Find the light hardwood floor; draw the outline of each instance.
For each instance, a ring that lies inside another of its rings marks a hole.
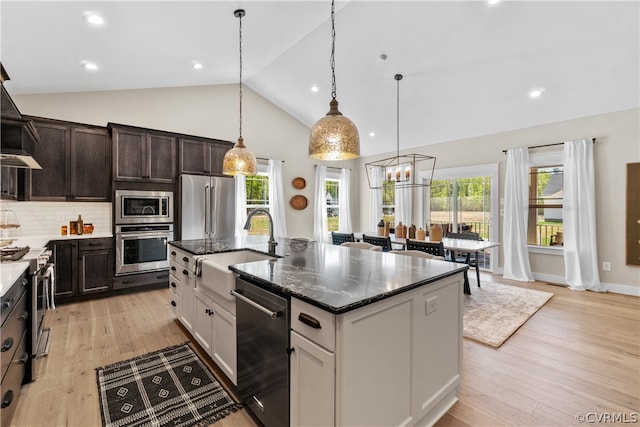
[[[506,281],[499,276],[483,273],[482,279],[552,292],[555,296],[497,350],[470,340],[464,339],[463,379],[458,402],[435,426],[507,426],[516,425],[549,426],[582,425],[575,418],[581,414],[596,417],[606,413],[621,414],[621,420],[638,420],[640,409],[640,299],[623,295],[573,291],[539,282],[525,283]],[[17,427],[101,426],[95,368],[186,341],[188,337],[169,312],[167,288],[59,306],[48,313],[47,324],[53,328],[49,356],[43,360],[37,381],[24,386],[12,424]],[[220,427],[256,426],[246,412],[242,410],[214,424]],[[624,425],[640,425],[639,421]],[[602,425],[616,425],[611,422]]]

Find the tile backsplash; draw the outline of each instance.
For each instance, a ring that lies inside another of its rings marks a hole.
[[[85,224],[92,223],[94,227],[94,232],[112,232],[112,204],[108,202],[16,202],[3,200],[0,204],[1,209],[11,209],[15,213],[20,224],[20,228],[16,230],[9,230],[9,236],[23,236],[60,234],[60,226],[65,225],[69,226],[69,221],[75,221],[80,214]]]

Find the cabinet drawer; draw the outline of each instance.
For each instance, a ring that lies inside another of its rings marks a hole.
[[[179,314],[179,309],[181,302],[181,298],[175,294],[171,293],[169,297],[169,308],[174,316],[179,317],[178,312]]]
[[[193,271],[193,257],[188,253],[184,251],[178,249],[171,245],[169,253],[169,258],[170,262],[174,262],[178,265],[188,269],[189,270]]]
[[[335,316],[332,314],[293,297],[291,303],[291,328],[305,337],[331,351],[335,351]]]
[[[16,346],[18,350],[9,364],[7,372],[2,381],[0,398],[3,403],[8,402],[7,406],[2,408],[0,412],[0,425],[7,426],[11,425],[11,420],[15,411],[22,384],[25,374],[25,364],[29,356],[26,350],[26,331],[20,338]]]
[[[93,238],[89,239],[78,239],[78,251],[86,251],[104,249],[108,249],[113,247],[113,238]]]
[[[15,305],[13,310],[1,328],[1,337],[0,342],[1,348],[1,352],[0,356],[2,377],[4,378],[11,361],[20,343],[22,337],[25,331],[29,316],[29,314],[26,310],[26,298],[24,292],[18,301]]]
[[[24,293],[29,282],[29,280],[23,276],[17,280],[5,294],[1,299],[1,307],[0,305],[2,325],[12,312],[14,308]]]
[[[173,274],[169,274],[169,287],[171,291],[172,294],[180,298],[182,294],[181,283]]]

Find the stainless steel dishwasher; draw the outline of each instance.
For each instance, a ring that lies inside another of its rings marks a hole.
[[[236,280],[236,290],[231,291],[236,298],[237,344],[237,391],[241,400],[262,423],[266,427],[280,427],[289,425],[289,362],[290,300],[240,279]]]

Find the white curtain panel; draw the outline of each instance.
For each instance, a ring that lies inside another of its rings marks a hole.
[[[571,289],[578,290],[605,291],[599,278],[596,236],[595,185],[593,150],[593,144],[591,140],[583,139],[564,143],[563,201],[564,247],[565,279]]]
[[[286,237],[287,235],[284,192],[282,168],[282,161],[270,159],[268,162],[269,194],[269,208],[274,224],[274,235],[277,236]]]
[[[339,207],[339,232],[348,233],[352,232],[350,197],[350,170],[342,167],[340,175],[339,196],[340,209]]]
[[[503,238],[504,258],[504,278],[521,281],[533,281],[533,275],[531,271],[528,253],[527,242],[528,208],[528,185],[529,163],[528,149],[524,147],[507,150],[507,155],[504,200]]]
[[[247,231],[243,228],[247,218],[246,195],[246,177],[243,175],[235,175],[234,179],[235,181],[235,191],[236,195],[235,204],[235,236],[240,236],[247,235]]]
[[[401,222],[407,226],[411,225],[412,217],[412,188],[396,188],[394,193],[395,215],[395,226]]]
[[[382,197],[383,189],[370,189],[370,221],[367,230],[373,231],[377,230],[377,226],[380,219],[382,219],[383,212]],[[371,179],[371,185],[374,187],[380,187],[382,184],[383,176],[383,172],[381,168],[374,168],[369,175]]]
[[[317,242],[324,243],[329,243],[327,214],[326,191],[325,185],[326,177],[326,166],[316,166],[315,172],[314,211],[314,238]]]

